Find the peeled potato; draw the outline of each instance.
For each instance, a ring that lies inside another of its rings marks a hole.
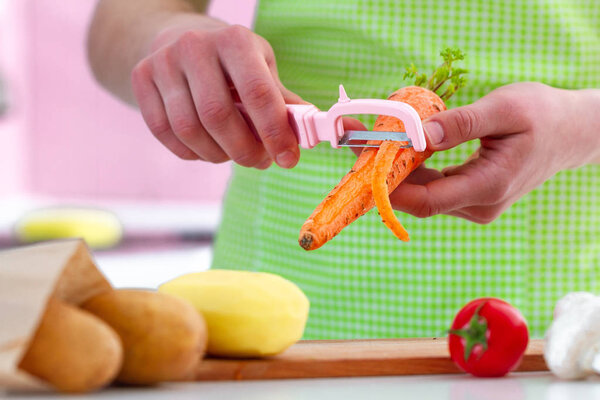
[[[109,326],[97,317],[68,304],[56,299],[51,299],[25,354],[19,364],[19,368],[37,377],[63,392],[88,392],[106,385],[112,381],[119,371],[122,360],[122,349],[119,337]]]
[[[49,240],[78,237],[83,238],[92,249],[103,249],[112,247],[119,243],[122,237],[123,231],[120,221],[113,213],[101,209],[83,208],[58,207],[30,211],[18,220],[15,226],[15,234],[20,242],[29,243]]]
[[[203,355],[206,348],[207,334],[204,320],[189,303],[168,294],[137,290],[114,290],[94,297],[84,303],[81,307],[96,315],[108,323],[120,336],[124,350],[124,359],[122,368],[117,377],[118,382],[132,384],[151,384],[163,381],[183,380],[192,377],[196,365]]]
[[[257,272],[218,270],[210,270],[204,272],[188,274],[177,278],[160,286],[159,291],[176,295],[191,302],[205,318],[208,328],[209,336],[207,352],[211,355],[229,357],[259,357],[279,354],[302,337],[309,310],[309,301],[302,291],[293,283],[277,275]]]

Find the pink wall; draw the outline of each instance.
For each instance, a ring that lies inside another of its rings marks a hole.
[[[9,8],[7,3],[0,3],[0,31],[0,73],[3,79],[6,91],[10,99],[11,105],[6,114],[0,117],[0,196],[15,195],[23,190],[26,177],[26,133],[28,129],[28,113],[30,109],[27,105],[28,98],[25,94],[30,92],[27,78],[28,74],[24,61],[27,57],[28,48],[13,39],[18,37],[22,38],[26,36],[25,12],[26,8],[24,2],[14,2]]]
[[[5,134],[6,129],[0,124],[0,145],[9,140],[8,150],[0,152],[0,182],[9,182],[8,187],[23,188],[35,194],[87,198],[126,198],[184,200],[215,202],[220,200],[226,184],[230,166],[180,160],[168,152],[151,136],[137,111],[123,104],[105,92],[94,81],[85,60],[85,32],[95,2],[91,0],[62,0],[58,2],[50,0],[9,0],[9,8],[20,13],[26,35],[18,38],[18,50],[29,53],[21,56],[21,76],[14,78],[20,104],[26,111],[14,117],[21,120],[20,130],[24,137],[21,144]],[[253,7],[252,0],[240,8],[240,3],[232,0],[222,0],[212,5],[212,11],[218,15],[230,15],[234,22],[249,24]],[[2,166],[9,162],[13,169],[18,165],[21,172],[14,177]],[[1,58],[14,56],[2,50]]]

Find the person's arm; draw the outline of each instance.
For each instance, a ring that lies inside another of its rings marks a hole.
[[[95,75],[101,84],[124,100],[138,105],[146,123],[156,138],[171,151],[182,159],[200,159],[216,163],[232,160],[247,167],[267,168],[273,160],[280,166],[288,168],[296,164],[299,157],[297,141],[288,121],[285,103],[295,103],[303,101],[283,86],[278,77],[274,53],[267,41],[249,30],[240,26],[231,26],[201,14],[207,3],[177,0],[99,0],[89,31],[89,60]],[[258,138],[234,105],[235,101],[242,102],[257,133]]]
[[[88,33],[88,57],[91,68],[97,80],[110,91],[129,103],[136,104],[135,98],[131,88],[131,73],[136,64],[150,53],[155,38],[165,31],[171,29],[185,29],[190,26],[196,29],[213,29],[227,26],[224,22],[203,15],[209,0],[196,2],[183,0],[99,0]]]
[[[421,217],[426,217],[438,214],[448,214],[479,223],[490,223],[513,203],[561,170],[576,168],[600,162],[600,89],[576,90],[562,90],[538,83],[516,83],[499,88],[472,104],[436,114],[423,124],[428,138],[428,145],[436,151],[442,151],[477,138],[481,146],[463,164],[448,167],[440,171],[421,167],[414,171],[390,196],[394,208]]]
[[[600,164],[600,89],[587,89],[578,91],[579,102],[581,109],[578,114],[573,118],[579,118],[578,127],[586,134],[582,143],[590,154],[589,161],[590,164]]]

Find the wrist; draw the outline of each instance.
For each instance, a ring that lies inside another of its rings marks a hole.
[[[176,40],[184,33],[191,30],[195,30],[210,31],[220,29],[229,25],[220,20],[201,14],[193,12],[162,13],[157,19],[157,27],[153,35],[149,35],[148,39],[144,46],[144,52],[145,56],[170,43]]]
[[[573,114],[577,120],[573,122],[576,129],[575,132],[579,133],[580,147],[580,159],[579,166],[590,164],[600,164],[600,89],[584,89],[575,91],[574,92],[576,96],[575,105],[576,114]]]

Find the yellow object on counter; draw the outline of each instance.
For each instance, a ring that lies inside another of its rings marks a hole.
[[[119,243],[123,235],[123,229],[118,219],[113,213],[99,209],[77,208],[52,208],[35,210],[25,214],[15,225],[15,235],[20,242],[27,243],[49,240],[71,238],[83,238],[91,248],[98,249],[109,248]]]
[[[171,295],[144,290],[131,290],[119,289],[101,293],[84,302],[80,307],[100,318],[116,331],[120,338],[123,346],[123,365],[116,378],[118,382],[136,385],[154,384],[165,381],[174,381],[183,380],[192,376],[198,363],[202,359],[206,346],[207,331],[204,320],[188,302]]]
[[[309,301],[302,291],[293,283],[277,275],[259,272],[220,270],[211,270],[183,275],[160,286],[159,291],[178,296],[191,302],[204,317],[208,328],[208,353],[215,356],[234,357],[260,357],[278,354],[296,342],[302,337],[309,310]]]

